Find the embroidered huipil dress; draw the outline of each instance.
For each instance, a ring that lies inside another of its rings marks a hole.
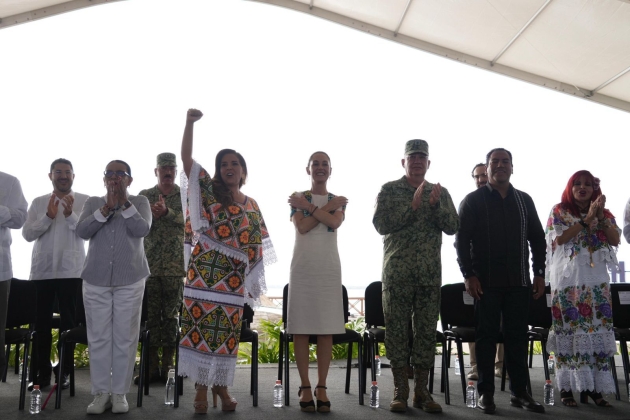
[[[325,335],[345,333],[342,292],[341,267],[337,244],[337,231],[320,222],[316,227],[304,234],[300,234],[296,229],[296,240],[291,264],[287,324],[287,331],[291,334]],[[336,196],[332,194],[324,195],[314,195],[309,191],[304,191],[304,195],[307,200],[321,208],[331,199]],[[303,211],[304,217],[311,217],[310,213]],[[292,207],[291,216],[298,210]],[[345,212],[345,205],[340,210]]]
[[[569,391],[593,391],[607,394],[615,391],[614,383],[608,358],[616,353],[616,344],[613,329],[613,319],[608,270],[617,266],[616,251],[609,243],[603,231],[599,229],[590,232],[585,228],[563,245],[557,245],[555,239],[580,220],[556,204],[551,211],[546,228],[547,250],[547,278],[550,282],[552,299],[551,307],[552,325],[549,335],[547,350],[554,353],[557,362],[556,383],[558,389]],[[621,233],[614,219],[609,219],[613,226]]]
[[[179,345],[179,374],[188,376],[193,382],[205,385],[232,386],[237,360],[243,310],[245,301],[253,307],[258,306],[259,298],[266,290],[264,271],[264,266],[275,262],[275,254],[261,213],[255,200],[247,196],[245,203],[234,203],[226,209],[214,197],[210,175],[195,161],[190,173],[190,181],[182,173],[182,201],[186,217],[185,260],[187,266],[181,327],[182,335]]]

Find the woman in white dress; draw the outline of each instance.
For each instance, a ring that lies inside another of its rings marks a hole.
[[[615,388],[609,360],[617,350],[613,328],[613,316],[608,271],[617,265],[616,248],[619,244],[621,231],[610,211],[605,208],[606,198],[602,193],[599,182],[589,171],[577,171],[569,180],[560,202],[552,208],[547,225],[547,277],[551,285],[552,307],[552,324],[549,334],[547,350],[554,352],[557,362],[556,383],[561,392],[561,402],[566,406],[577,407],[572,391],[580,392],[581,403],[587,403],[590,396],[597,406],[611,407],[601,394],[614,392]]]
[[[330,412],[330,403],[326,391],[326,381],[332,353],[332,335],[345,333],[341,283],[341,269],[337,246],[337,230],[343,222],[347,199],[342,196],[336,196],[328,192],[327,183],[332,170],[329,156],[323,152],[316,152],[310,157],[306,171],[311,179],[311,190],[292,194],[288,201],[291,206],[291,218],[296,229],[296,239],[291,266],[287,323],[287,332],[293,335],[295,356],[301,383],[298,394],[302,411],[312,412],[316,410],[308,374],[309,362],[309,335],[317,335],[317,344],[318,382],[315,388],[315,396],[317,400],[317,412]]]

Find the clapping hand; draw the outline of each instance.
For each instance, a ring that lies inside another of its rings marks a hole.
[[[151,209],[153,216],[154,219],[158,219],[166,215],[168,211],[168,210],[165,203],[163,195],[160,194],[159,199],[158,201],[151,206]]]
[[[58,211],[58,205],[59,201],[54,193],[53,193],[50,198],[48,203],[46,215],[51,219],[55,219]]]
[[[427,182],[425,179],[418,187],[414,193],[412,201],[412,208],[414,211],[419,208],[422,200],[422,194],[424,189]],[[439,202],[441,193],[441,185],[438,183],[434,185],[434,186],[430,194],[429,199],[429,205],[434,206]]]
[[[62,198],[62,205],[64,209],[63,213],[66,218],[70,216],[71,215],[73,211],[73,207],[74,197],[70,195],[67,195]]]

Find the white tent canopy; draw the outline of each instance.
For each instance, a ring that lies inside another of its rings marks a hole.
[[[630,0],[336,0],[253,0],[303,12],[428,52],[615,108],[630,112]],[[120,0],[0,0],[0,29],[65,12]]]

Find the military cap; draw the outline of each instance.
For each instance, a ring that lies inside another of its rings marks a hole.
[[[177,167],[176,158],[175,154],[171,153],[162,153],[158,155],[157,156],[157,166],[170,166]]]
[[[429,154],[428,148],[428,144],[426,141],[419,139],[413,139],[415,140],[410,140],[406,142],[405,149],[405,156],[407,156],[416,153],[422,153],[428,156]]]

